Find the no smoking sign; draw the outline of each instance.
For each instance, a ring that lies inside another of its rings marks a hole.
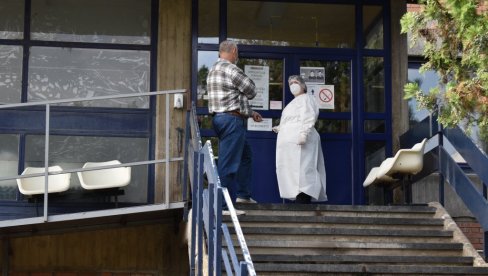
[[[334,86],[332,85],[315,85],[317,86],[313,87],[313,91],[318,91],[318,93],[315,92],[314,94],[316,101],[319,106],[320,109],[334,109],[335,103],[334,97],[335,99]]]

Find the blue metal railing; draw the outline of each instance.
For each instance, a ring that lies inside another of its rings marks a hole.
[[[190,275],[203,275],[203,269],[204,241],[207,248],[208,258],[206,275],[221,275],[223,262],[226,275],[256,275],[251,257],[227,188],[221,187],[219,178],[210,141],[208,141],[202,146],[196,114],[195,107],[193,104],[187,117],[187,124],[190,129],[187,136],[188,153],[186,156],[188,160],[187,166],[193,166],[186,171],[190,173],[190,183],[192,190],[192,215],[190,257]],[[233,226],[235,230],[240,250],[243,256],[243,260],[238,259],[232,239],[227,224],[222,223],[222,205],[224,199],[229,210]],[[206,179],[207,187],[203,184]]]
[[[424,171],[418,174],[424,177],[435,171],[439,172],[439,200],[442,205],[444,202],[444,181],[446,180],[475,217],[482,227],[484,235],[484,246],[483,250],[485,258],[488,258],[488,202],[487,198],[488,176],[488,158],[465,133],[465,132],[458,127],[447,129],[442,128],[437,122],[435,118],[427,118],[400,137],[400,142],[403,147],[409,147],[416,141],[422,138],[437,135],[437,144],[435,149],[430,153],[430,157],[437,161],[436,166],[425,166]],[[466,162],[466,163],[479,178],[483,186],[481,192],[469,178],[461,167],[451,156],[444,147],[444,142],[445,138],[453,146]],[[416,182],[421,178],[417,177]]]

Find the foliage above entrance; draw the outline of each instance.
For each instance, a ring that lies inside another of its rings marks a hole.
[[[486,139],[488,131],[488,0],[418,0],[422,7],[419,11],[406,13],[401,19],[402,33],[409,33],[412,44],[423,43],[423,54],[427,62],[420,68],[421,72],[434,69],[439,75],[440,83],[429,91],[422,91],[417,83],[409,83],[404,87],[406,99],[415,98],[418,102],[421,108],[426,108],[438,116],[438,121],[448,128],[460,124],[469,126],[477,125]]]

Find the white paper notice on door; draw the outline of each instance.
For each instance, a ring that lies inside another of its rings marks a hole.
[[[270,118],[263,118],[263,121],[261,122],[255,122],[252,118],[248,118],[247,126],[249,131],[272,131],[272,119]]]
[[[257,94],[254,99],[249,101],[252,109],[259,110],[269,110],[269,66],[245,65],[245,74],[249,76],[254,82],[256,86],[256,90]]]

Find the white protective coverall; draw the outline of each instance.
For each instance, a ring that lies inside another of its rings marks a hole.
[[[296,196],[302,192],[312,197],[313,201],[327,201],[326,188],[326,176],[323,152],[322,151],[320,137],[314,126],[319,114],[319,108],[313,96],[307,94],[303,94],[298,96],[287,105],[283,111],[278,129],[278,133],[276,151],[276,170],[280,194],[281,198],[295,200]],[[306,142],[302,145],[299,145],[300,138]]]

